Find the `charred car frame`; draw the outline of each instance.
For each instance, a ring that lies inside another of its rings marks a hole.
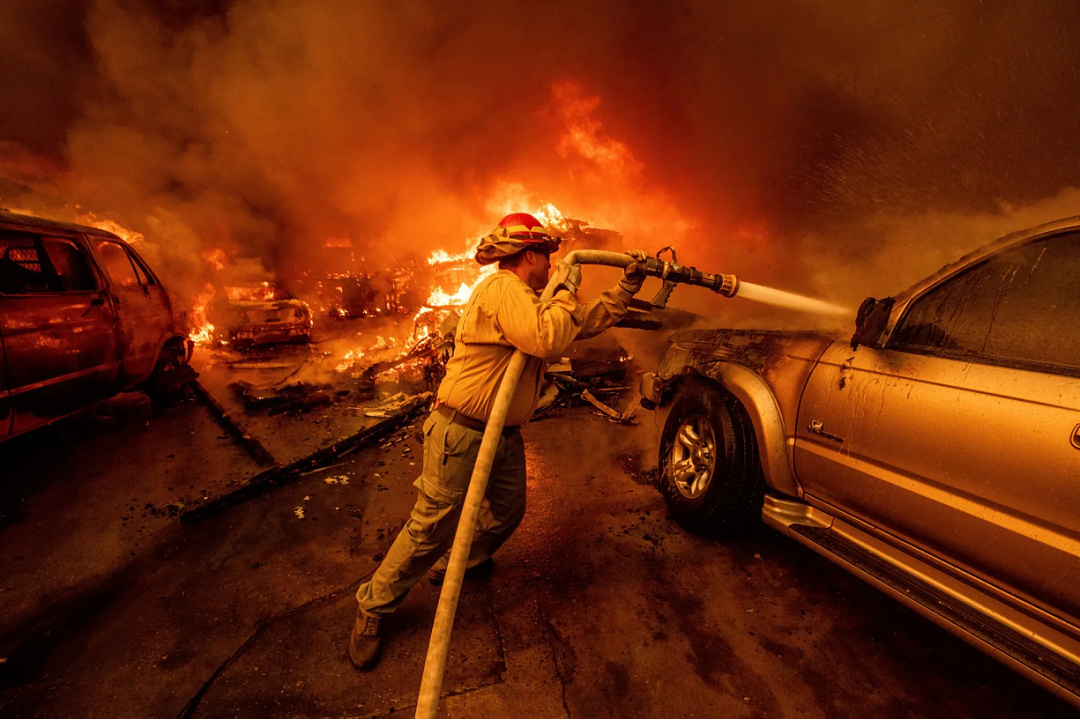
[[[209,318],[216,328],[220,328],[221,339],[238,348],[277,343],[309,343],[313,323],[310,309],[289,288],[279,281],[226,282],[222,292],[216,293],[209,309]]]

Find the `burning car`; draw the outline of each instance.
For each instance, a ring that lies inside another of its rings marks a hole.
[[[0,211],[0,439],[17,435],[73,413],[124,390],[138,388],[156,397],[167,392],[168,388],[195,376],[188,363],[192,347],[187,337],[186,314],[176,306],[160,280],[130,245],[108,231]]]
[[[644,378],[642,400],[667,412],[660,444],[661,488],[674,519],[694,530],[729,535],[759,518],[867,581],[952,632],[1073,703],[1080,702],[1080,218],[1075,217],[1005,237],[947,267],[896,297],[864,302],[851,343],[817,334],[723,330],[678,332],[657,372]]]
[[[208,316],[222,339],[239,348],[261,344],[284,343],[309,343],[313,321],[307,305],[293,294],[284,284],[278,281],[228,282],[215,296],[208,310]]]

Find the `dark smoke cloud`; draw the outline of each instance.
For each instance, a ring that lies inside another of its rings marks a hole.
[[[0,11],[5,106],[0,111],[0,193],[3,205],[62,217],[89,211],[146,234],[148,252],[184,285],[195,286],[203,269],[201,250],[216,247],[259,258],[270,268],[294,269],[314,262],[328,237],[351,237],[360,254],[391,263],[409,249],[457,248],[495,222],[492,198],[513,182],[571,215],[619,222],[627,243],[654,249],[672,238],[684,248],[685,261],[837,297],[861,292],[876,259],[925,250],[919,228],[945,217],[956,227],[956,254],[993,238],[970,233],[1014,230],[1010,223],[1070,214],[1052,200],[1080,184],[1080,149],[1070,100],[1078,81],[1080,6],[1070,0],[899,2],[511,2],[507,3],[91,0],[9,0]],[[627,153],[617,162],[567,142],[567,122],[592,131],[594,140]],[[857,281],[840,283],[829,271],[855,271]],[[584,111],[567,114],[567,93]],[[885,284],[915,280],[892,273]],[[965,230],[964,218],[983,218]]]

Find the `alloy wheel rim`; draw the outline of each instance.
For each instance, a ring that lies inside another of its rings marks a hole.
[[[697,498],[706,491],[712,479],[716,466],[716,438],[711,424],[705,416],[693,415],[684,419],[676,433],[669,461],[670,475],[676,487],[682,495],[690,499]]]

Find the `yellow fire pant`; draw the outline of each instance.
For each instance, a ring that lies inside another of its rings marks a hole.
[[[433,567],[445,569],[468,486],[484,433],[449,421],[440,413],[432,413],[423,426],[425,436],[422,474],[414,483],[419,492],[410,517],[370,581],[361,585],[356,595],[361,613],[372,616],[384,616],[392,613],[403,600],[413,585]],[[481,508],[468,563],[472,567],[486,560],[509,538],[524,516],[526,504],[526,479],[524,444],[519,430],[515,429],[504,433],[499,442],[484,502]]]

